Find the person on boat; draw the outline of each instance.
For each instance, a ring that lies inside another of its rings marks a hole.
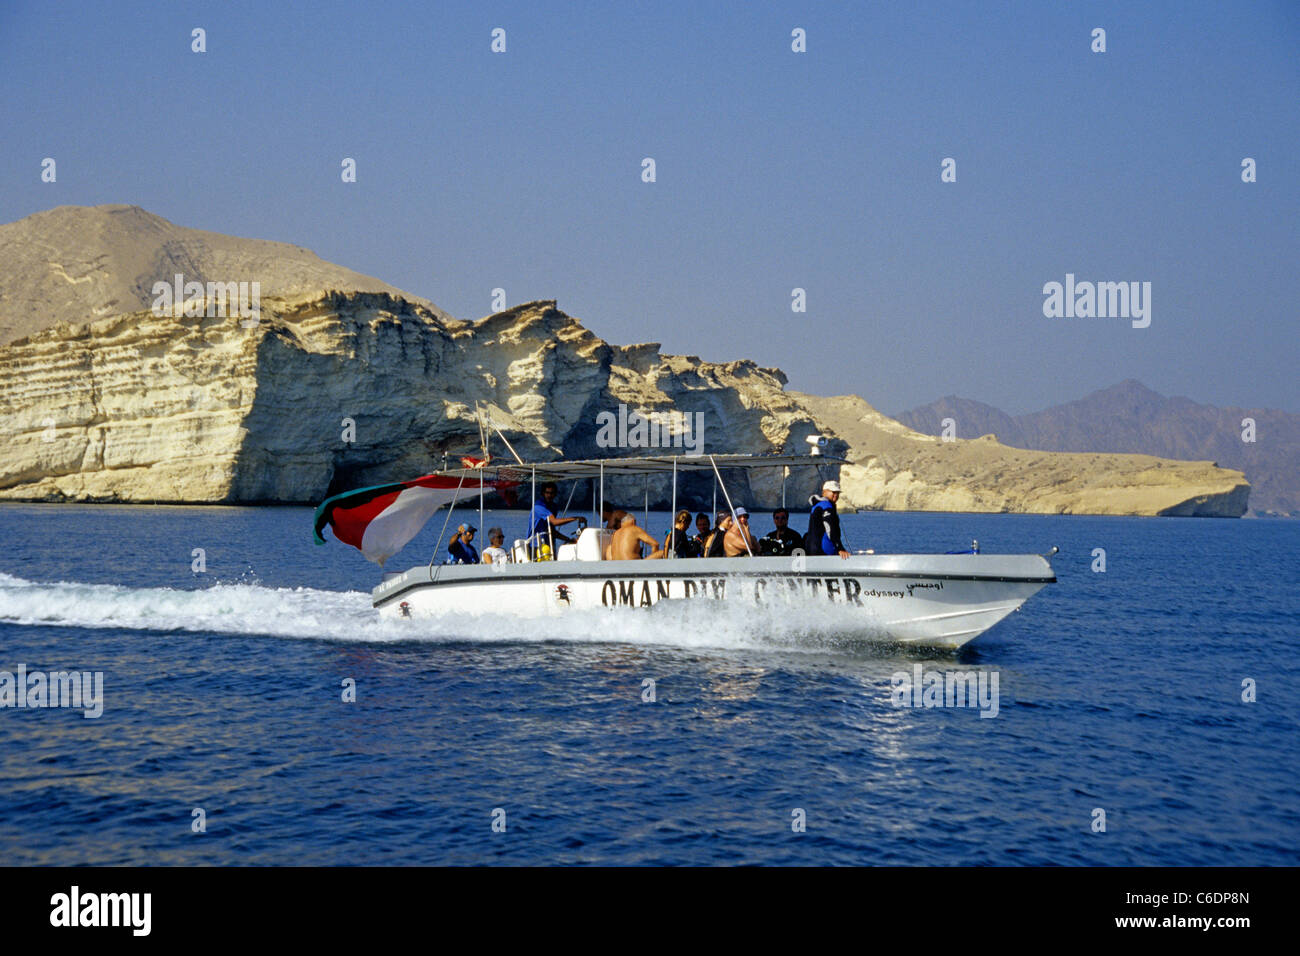
[[[490,546],[484,549],[482,553],[482,564],[504,563],[508,562],[508,555],[503,546],[504,542],[504,532],[499,526],[488,529],[487,536]]]
[[[541,500],[535,502],[531,513],[529,536],[535,547],[544,542],[548,544],[552,554],[556,551],[558,543],[574,541],[556,529],[562,526],[578,520],[578,516],[557,517],[556,501],[559,487],[553,482],[545,482],[541,489]]]
[[[747,510],[742,507],[737,507],[734,513],[735,519],[734,526],[724,535],[724,552],[727,557],[739,557],[757,554],[759,550],[757,542],[749,526],[749,516]]]
[[[830,555],[837,554],[843,559],[847,559],[849,554],[842,541],[838,514],[836,504],[840,496],[840,487],[837,481],[830,480],[823,483],[821,496],[814,496],[811,500],[812,507],[810,517],[809,528],[804,538],[804,546],[809,555]]]
[[[709,558],[719,558],[727,556],[724,543],[726,534],[731,528],[734,523],[730,513],[722,512],[718,514],[716,527],[708,537],[705,548],[704,557]]]
[[[622,520],[622,525],[612,538],[610,549],[613,560],[642,559],[641,547],[644,543],[654,550],[647,556],[650,560],[664,558],[664,551],[658,547],[658,542],[636,524],[635,516],[627,513]]]
[[[457,532],[453,535],[448,545],[448,550],[455,564],[479,564],[479,555],[472,542],[477,529],[471,525],[462,524],[458,526]]]
[[[606,531],[615,532],[621,527],[623,519],[629,513],[619,508],[612,511],[603,512],[602,517],[606,518],[604,527]],[[605,560],[612,560],[612,534],[604,537],[605,542],[601,557]]]
[[[760,550],[764,556],[788,556],[792,554],[794,549],[803,545],[803,539],[800,534],[789,527],[789,513],[787,509],[781,508],[773,513],[774,529],[759,540]]]
[[[696,534],[693,538],[696,542],[701,555],[705,552],[707,544],[712,528],[712,524],[709,516],[702,512],[697,514],[695,520]]]
[[[665,539],[664,545],[665,557],[692,558],[701,556],[702,550],[696,539],[688,535],[688,530],[691,520],[691,513],[684,509],[677,512],[672,530]]]

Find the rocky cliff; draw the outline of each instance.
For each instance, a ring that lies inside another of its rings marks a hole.
[[[821,398],[786,391],[783,373],[745,361],[716,364],[691,356],[663,355],[655,343],[623,347],[607,344],[549,301],[530,303],[469,323],[388,292],[345,291],[262,297],[260,321],[247,328],[236,319],[136,311],[79,325],[60,324],[0,348],[0,419],[8,439],[0,456],[0,496],[11,499],[180,502],[316,502],[332,491],[427,472],[450,456],[478,452],[475,402],[482,403],[524,459],[634,454],[645,449],[597,447],[597,415],[624,406],[642,412],[701,414],[706,452],[804,451],[803,437],[820,430],[837,436],[831,448],[854,461],[842,473],[847,507],[1060,513],[1240,515],[1249,489],[1241,474],[1201,462],[1174,462],[1134,455],[1063,455],[1006,448],[989,439],[947,442],[911,431],[855,397]],[[738,475],[735,489],[747,504],[770,508],[780,499],[780,476],[753,472],[751,485]],[[819,478],[810,471],[791,477],[797,504]],[[638,483],[611,490],[613,498],[640,503],[645,488]],[[709,482],[688,486],[704,503]],[[665,504],[664,488],[651,488],[652,503]]]

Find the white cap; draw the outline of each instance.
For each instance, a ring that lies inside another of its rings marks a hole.
[[[822,490],[823,494],[830,492],[840,492],[841,490],[839,483],[834,480],[829,480],[823,483]]]

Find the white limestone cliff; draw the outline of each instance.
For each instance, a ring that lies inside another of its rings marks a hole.
[[[949,443],[911,431],[855,397],[819,398],[785,390],[784,374],[743,361],[718,364],[660,353],[657,345],[610,346],[548,301],[530,303],[472,322],[455,320],[427,305],[384,292],[347,291],[263,296],[260,322],[247,329],[236,319],[131,312],[79,325],[60,324],[0,348],[0,422],[7,439],[0,457],[0,498],[124,502],[316,502],[332,491],[421,474],[479,447],[474,403],[484,403],[511,443],[528,460],[634,454],[644,450],[598,448],[596,416],[624,404],[641,412],[704,413],[706,452],[805,451],[804,436],[821,430],[837,437],[832,448],[854,462],[842,470],[846,507],[1059,513],[1241,515],[1249,488],[1241,474],[1201,462],[1177,462],[1132,455],[1067,455],[1007,448],[990,439]],[[740,499],[768,508],[780,500],[780,475],[764,471],[734,478]],[[791,477],[789,502],[798,507],[819,477],[808,468]],[[610,498],[640,503],[644,488],[636,482],[611,489]],[[711,484],[695,478],[685,486],[703,498]],[[665,504],[663,485],[651,487],[652,503]]]

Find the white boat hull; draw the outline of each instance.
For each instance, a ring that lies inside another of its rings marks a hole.
[[[958,647],[981,635],[1055,578],[1048,561],[1041,555],[963,555],[855,555],[843,560],[837,557],[586,561],[561,561],[495,565],[420,566],[390,578],[373,591],[374,605],[384,617],[417,619],[448,614],[504,614],[526,618],[560,615],[586,609],[651,607],[666,601],[720,601],[762,605],[774,601],[831,611],[836,628],[847,635],[942,647]]]

